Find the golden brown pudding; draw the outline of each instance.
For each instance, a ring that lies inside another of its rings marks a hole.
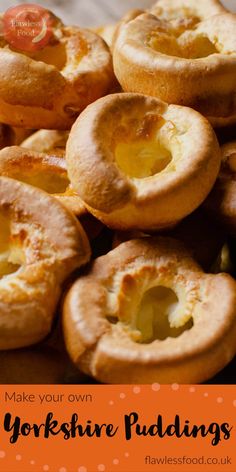
[[[31,186],[6,177],[0,177],[0,225],[1,229],[0,238],[0,349],[4,350],[27,346],[39,342],[50,332],[52,324],[64,281],[73,271],[89,261],[90,255],[90,248],[88,240],[81,226],[74,216],[62,205],[58,201],[42,191]]]
[[[122,26],[116,39],[113,51],[114,71],[124,91],[142,93],[156,97],[169,103],[188,106],[197,110],[209,119],[214,126],[224,126],[236,122],[236,103],[235,99],[236,89],[235,81],[236,69],[236,16],[230,13],[213,16],[181,30],[170,22],[150,14],[145,13]]]
[[[209,379],[226,365],[236,354],[236,288],[235,281],[226,274],[206,275],[177,241],[166,238],[147,238],[124,243],[111,252],[95,261],[87,275],[83,276],[72,286],[65,300],[63,319],[66,346],[72,359],[79,369],[105,383],[184,383],[198,383]]]
[[[15,126],[26,127],[38,129],[44,128],[49,129],[69,129],[77,116],[88,104],[107,93],[113,85],[114,79],[111,54],[108,47],[101,37],[90,31],[74,27],[64,26],[59,20],[55,18],[50,41],[43,49],[30,53],[18,52],[10,48],[6,41],[1,40],[0,68],[0,121]]]
[[[91,213],[111,228],[123,230],[137,229],[142,231],[159,229],[173,225],[189,214],[203,202],[213,186],[220,168],[220,149],[213,130],[208,121],[195,111],[189,108],[164,103],[157,99],[138,94],[124,94],[109,95],[90,105],[81,115],[73,126],[67,143],[66,156],[69,177],[72,185]]]

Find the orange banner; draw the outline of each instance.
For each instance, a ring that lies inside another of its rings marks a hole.
[[[235,386],[181,386],[177,385],[165,386],[156,384],[148,386],[102,386],[96,385],[78,386],[1,386],[0,429],[0,470],[6,472],[107,472],[190,471],[209,471],[213,472],[236,471],[236,391]]]

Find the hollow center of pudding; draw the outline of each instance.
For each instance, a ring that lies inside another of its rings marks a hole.
[[[118,166],[128,177],[141,179],[152,176],[164,170],[172,160],[172,154],[159,142],[155,142],[144,140],[128,143],[119,143],[116,148],[115,153],[116,162]]]
[[[12,239],[11,233],[10,220],[4,215],[0,213],[0,279],[6,276],[17,272],[24,263],[25,259],[24,252],[21,246],[19,241]]]
[[[33,60],[38,61],[44,62],[46,64],[55,66],[58,70],[62,70],[65,66],[67,61],[67,56],[65,44],[63,42],[59,42],[53,45],[48,45],[44,47],[44,48],[33,53],[24,53],[27,55],[33,59]]]
[[[44,168],[40,169],[31,169],[27,171],[27,166],[24,170],[22,169],[17,170],[13,168],[9,174],[8,172],[8,176],[13,178],[24,183],[31,185],[45,191],[50,194],[63,194],[66,190],[70,183],[66,171],[62,171],[58,172],[58,170],[52,167],[51,169]]]
[[[192,319],[179,328],[174,328],[170,327],[169,316],[177,309],[179,302],[177,295],[172,289],[162,286],[157,286],[147,291],[144,295],[141,301],[137,315],[137,322],[136,326],[141,334],[141,343],[147,344],[157,340],[164,340],[169,337],[174,338],[178,337],[186,330],[190,329],[193,325]]]
[[[219,53],[219,51],[213,42],[205,35],[189,30],[184,31],[178,38],[175,31],[171,32],[171,31],[164,28],[159,30],[152,32],[149,38],[148,37],[147,45],[153,49],[158,52],[166,55],[178,57],[186,59],[198,59],[202,58],[207,57],[213,54]]]
[[[56,44],[58,45],[52,46],[48,46],[37,52],[36,59],[37,61],[41,61],[45,63],[50,65],[54,65],[57,69],[61,70],[65,67],[67,60],[67,58],[65,44],[61,43]]]
[[[207,57],[213,54],[219,53],[220,52],[215,45],[206,35],[200,34],[193,34],[186,32],[181,37],[180,44],[182,52],[182,57],[189,59],[195,59]]]
[[[61,31],[61,37],[59,41],[56,37],[46,46],[42,49],[32,53],[25,52],[26,55],[36,61],[40,61],[46,64],[54,66],[60,71],[62,71],[68,67],[71,68],[78,67],[79,62],[87,55],[90,49],[89,43],[81,32],[79,31],[74,32],[69,30],[69,32],[66,28]]]

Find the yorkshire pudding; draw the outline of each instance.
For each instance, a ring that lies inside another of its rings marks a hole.
[[[30,150],[42,153],[52,153],[55,155],[64,157],[66,144],[69,135],[69,131],[51,130],[46,130],[42,129],[37,131],[30,136],[21,143],[21,146]]]
[[[69,129],[77,116],[89,103],[108,93],[114,82],[114,78],[111,55],[108,47],[98,35],[90,31],[74,27],[67,27],[55,18],[50,41],[47,46],[40,50],[30,53],[19,52],[12,50],[5,39],[1,39],[0,60],[0,121],[15,126],[26,127],[38,129],[42,128],[51,129]]]
[[[102,382],[111,383],[198,383],[209,379],[232,359],[236,352],[236,285],[234,280],[226,274],[205,275],[177,241],[166,238],[148,238],[126,242],[94,262],[89,273],[81,278],[72,286],[65,300],[63,319],[65,338],[67,349],[72,359],[79,369]]]
[[[10,177],[17,180],[34,186],[41,189],[55,197],[77,216],[81,216],[88,212],[87,211],[83,203],[75,191],[71,187],[67,174],[66,166],[66,162],[64,158],[53,155],[53,153],[47,154],[29,150],[22,147],[14,146],[4,148],[0,152],[0,176]]]
[[[67,143],[66,154],[68,173],[72,186],[76,190],[90,212],[107,225],[115,229],[127,229],[154,230],[172,225],[190,213],[204,201],[214,184],[220,168],[220,149],[213,130],[208,121],[192,109],[164,103],[157,99],[139,94],[114,94],[98,100],[84,111],[73,126]]]
[[[222,224],[232,235],[236,236],[236,141],[229,143],[222,146],[222,164],[219,176],[211,193],[205,202],[204,205],[208,212]]]
[[[236,80],[236,15],[225,13],[220,15],[216,15],[194,25],[186,27],[183,32],[169,22],[150,14],[140,15],[133,20],[123,25],[120,29],[113,48],[113,57],[115,73],[124,91],[129,92],[138,92],[157,97],[169,103],[189,106],[199,111],[210,120],[214,126],[224,126],[236,122]]]
[[[63,207],[58,201],[39,189],[5,177],[0,177],[0,224],[1,228],[0,239],[0,349],[3,350],[27,346],[42,340],[50,331],[53,319],[61,291],[61,285],[73,270],[88,262],[90,255],[90,249],[88,240],[82,228],[74,216]]]

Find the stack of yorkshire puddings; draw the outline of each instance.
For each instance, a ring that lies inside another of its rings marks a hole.
[[[233,276],[222,272],[230,269],[228,240],[232,242],[236,232],[236,129],[236,16],[225,9],[218,0],[160,0],[148,11],[136,10],[128,13],[118,24],[100,28],[95,32],[65,25],[50,13],[53,23],[50,41],[42,48],[29,53],[12,47],[5,38],[1,38],[0,61],[0,259],[0,382],[11,383],[16,369],[24,379],[25,369],[29,369],[34,383],[55,382],[62,373],[63,339],[69,356],[79,371],[103,383],[199,383],[210,379],[233,359],[236,353],[236,283]]]

